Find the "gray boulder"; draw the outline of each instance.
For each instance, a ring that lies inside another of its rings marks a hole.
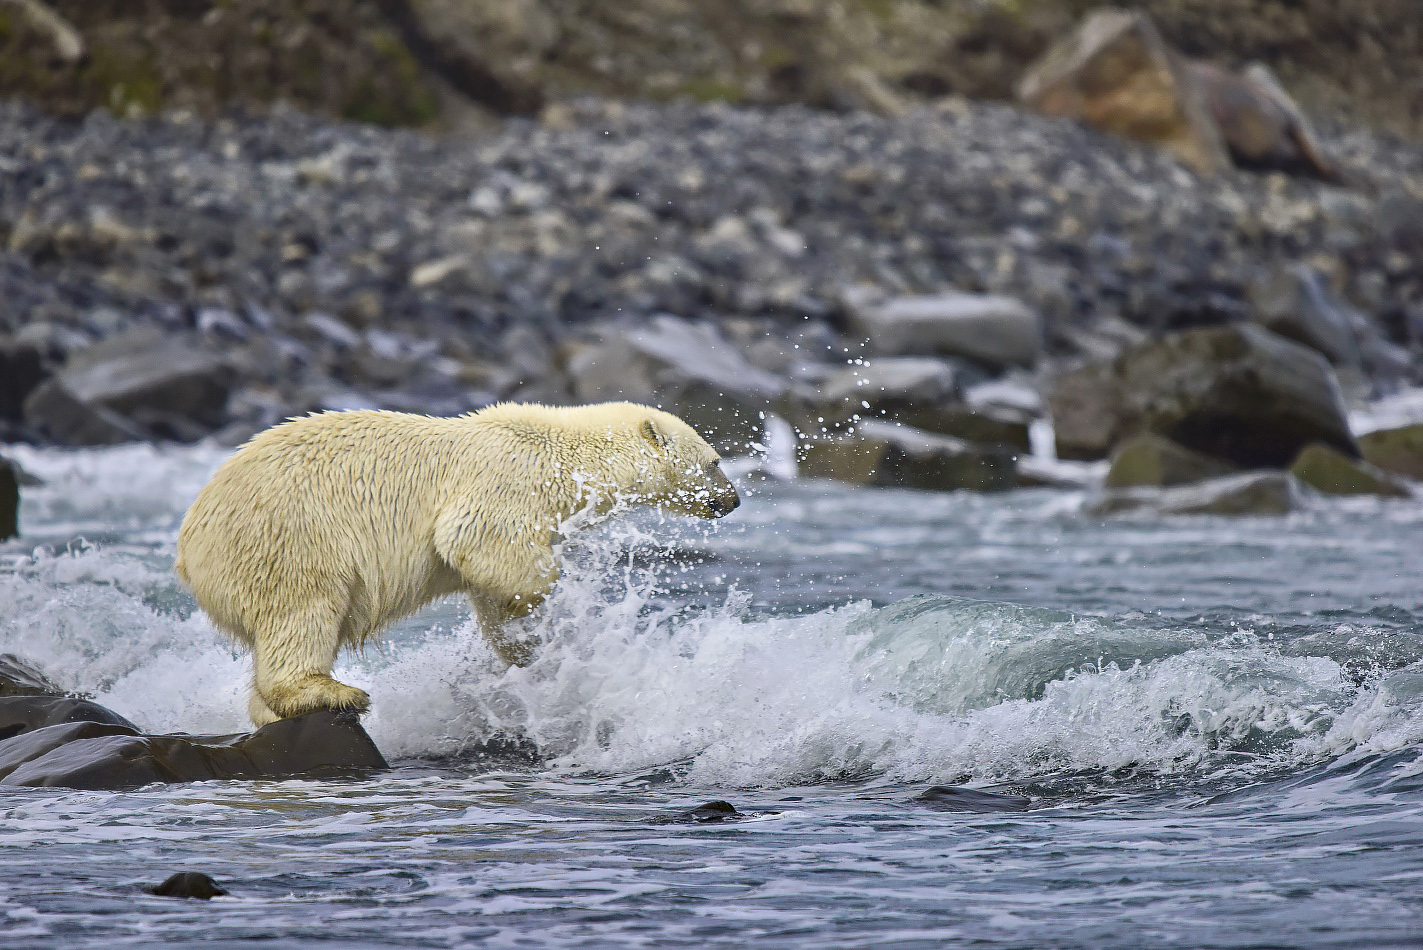
[[[789,382],[750,363],[716,328],[663,316],[640,328],[605,328],[601,341],[575,352],[566,364],[575,397],[582,402],[624,400],[654,405],[680,416],[721,450],[743,450],[760,435],[765,414],[781,410],[789,392]]]
[[[25,422],[47,439],[66,445],[101,445],[137,440],[194,441],[219,428],[225,420],[225,406],[235,375],[228,360],[200,347],[195,341],[166,337],[145,328],[103,341],[79,353],[25,399]]]
[[[1283,515],[1299,509],[1305,504],[1305,492],[1292,476],[1285,472],[1255,471],[1220,477],[1195,484],[1170,487],[1140,486],[1106,489],[1088,503],[1086,514],[1101,516],[1129,513],[1152,513],[1160,515],[1208,514],[1237,516],[1254,515]]]
[[[892,298],[881,302],[856,300],[849,310],[850,332],[866,339],[873,352],[886,355],[948,355],[968,358],[996,371],[1016,367],[1032,367],[1040,360],[1044,349],[1042,324],[1037,314],[1020,301],[1009,297],[963,293],[949,293],[940,295]]]
[[[1088,365],[1057,377],[1050,395],[1059,458],[1087,460],[1102,458],[1118,443],[1143,432],[1157,433],[1182,446],[1245,468],[1286,468],[1305,445],[1318,441],[1356,458],[1359,452],[1347,424],[1340,387],[1326,360],[1311,349],[1251,324],[1189,330],[1125,351],[1113,362]]]
[[[919,430],[881,420],[867,420],[856,425],[851,433],[807,442],[803,448],[800,474],[806,477],[831,479],[854,484],[942,491],[960,490],[999,491],[1017,486],[1016,454],[1003,448],[973,444],[960,439]]]

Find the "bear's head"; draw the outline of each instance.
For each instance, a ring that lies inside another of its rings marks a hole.
[[[721,469],[719,455],[691,426],[673,414],[649,407],[640,407],[645,414],[637,424],[637,435],[641,442],[638,453],[643,464],[638,465],[638,478],[634,493],[637,501],[681,514],[710,519],[724,517],[740,505],[740,498],[734,486]]]

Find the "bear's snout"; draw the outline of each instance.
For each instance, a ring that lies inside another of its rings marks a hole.
[[[721,518],[735,510],[740,504],[740,497],[734,488],[729,488],[725,494],[711,499],[708,506],[713,518]]]

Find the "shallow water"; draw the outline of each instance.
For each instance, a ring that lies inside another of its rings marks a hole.
[[[566,581],[529,633],[545,641],[530,668],[501,671],[454,600],[400,623],[382,650],[344,660],[337,675],[373,692],[369,731],[398,768],[363,781],[209,782],[119,794],[36,789],[0,790],[0,947],[221,946],[262,938],[284,947],[608,946],[983,947],[1336,947],[1423,946],[1423,504],[1326,500],[1291,518],[1087,519],[1076,493],[1038,490],[999,496],[935,495],[808,484],[761,484],[735,515],[714,527],[645,515],[608,524],[568,544]],[[126,447],[73,453],[15,450],[48,484],[25,495],[22,541],[0,546],[0,650],[17,653],[153,731],[219,732],[243,729],[245,663],[209,627],[170,574],[176,522],[223,452]],[[965,784],[1028,797],[1028,811],[975,814],[936,810],[917,798],[931,784]],[[148,896],[139,889],[183,868],[210,872],[233,893],[206,905]],[[719,825],[664,821],[708,799],[730,799],[748,819]],[[543,759],[487,754],[495,735]]]

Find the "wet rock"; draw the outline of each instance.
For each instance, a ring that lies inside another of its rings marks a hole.
[[[1183,446],[1244,468],[1288,466],[1305,445],[1319,441],[1354,457],[1359,453],[1348,427],[1338,383],[1327,362],[1315,351],[1256,326],[1240,325],[1186,331],[1128,350],[1111,363],[1090,365],[1057,377],[1050,395],[1059,458],[1091,460],[1104,457],[1112,447],[1141,432],[1157,433]]]
[[[1283,515],[1299,509],[1304,506],[1305,494],[1298,482],[1289,473],[1266,471],[1226,476],[1195,484],[1161,488],[1147,486],[1107,489],[1087,504],[1086,513],[1099,516],[1127,513],[1150,512],[1162,515],[1208,514],[1223,515]]]
[[[933,786],[922,793],[915,801],[935,810],[974,813],[989,813],[1005,811],[1021,812],[1028,809],[1031,800],[1022,796],[954,786]]]
[[[0,542],[18,535],[19,484],[16,471],[5,457],[0,456]]]
[[[713,800],[664,820],[669,823],[695,823],[699,824],[737,821],[746,817],[730,803],[722,800]]]
[[[1339,495],[1374,495],[1386,497],[1411,497],[1410,491],[1387,473],[1366,461],[1353,459],[1328,446],[1313,444],[1304,448],[1289,470],[1300,482],[1326,494]]]
[[[788,392],[788,382],[751,364],[730,341],[711,325],[692,324],[663,315],[642,328],[606,328],[603,340],[576,353],[567,364],[575,395],[583,402],[624,400],[655,405],[681,416],[710,442],[725,451],[745,447],[759,436],[763,415],[775,411]]]
[[[162,336],[154,330],[139,330],[102,342],[72,357],[62,370],[34,391],[25,402],[25,421],[52,441],[68,445],[103,445],[138,439],[193,441],[221,426],[234,373],[228,361],[199,347],[194,341]]]
[[[954,292],[929,296],[891,298],[881,302],[865,302],[850,309],[850,332],[866,339],[873,352],[888,355],[921,355],[929,353],[969,358],[994,370],[1034,366],[1043,354],[1042,326],[1036,313],[1020,301],[1009,297]]]
[[[1235,472],[1235,466],[1180,446],[1160,436],[1146,432],[1120,445],[1113,451],[1110,468],[1105,479],[1105,485],[1110,488],[1133,486],[1167,486],[1193,483]]]
[[[1231,168],[1231,161],[1221,135],[1188,68],[1163,39],[1147,13],[1107,9],[1092,14],[1069,35],[1058,42],[1026,73],[1018,88],[1019,99],[1045,115],[1076,119],[1108,132],[1158,145],[1201,173],[1216,173]]]
[[[40,727],[5,740],[0,740],[0,781],[30,761],[47,755],[63,746],[84,740],[112,736],[137,736],[137,731],[131,727],[109,723],[87,722],[70,722]]]
[[[201,872],[179,872],[172,875],[159,884],[146,889],[148,893],[158,896],[206,900],[219,896],[227,896],[229,892],[208,875]]]
[[[174,736],[147,736],[130,733],[81,738],[65,743],[21,764],[0,781],[0,785],[33,786],[117,790],[153,784],[225,779],[279,778],[297,775],[388,768],[384,759],[356,720],[327,711],[268,724],[251,734],[220,737]],[[4,729],[4,703],[17,701],[0,699],[0,730]]]
[[[64,691],[31,665],[11,654],[0,654],[0,697],[11,696],[62,696]]]
[[[879,420],[865,420],[847,434],[809,441],[803,446],[800,473],[804,477],[833,479],[854,484],[942,491],[960,490],[997,491],[1014,487],[1017,479],[1015,454],[1007,449],[972,444],[963,440]]]
[[[1357,437],[1364,460],[1385,471],[1415,479],[1423,479],[1423,423],[1414,423],[1400,427],[1370,432]]]
[[[32,693],[0,696],[0,741],[38,729],[64,723],[86,722],[120,726],[137,731],[136,727],[123,717],[98,704],[82,699]]]

